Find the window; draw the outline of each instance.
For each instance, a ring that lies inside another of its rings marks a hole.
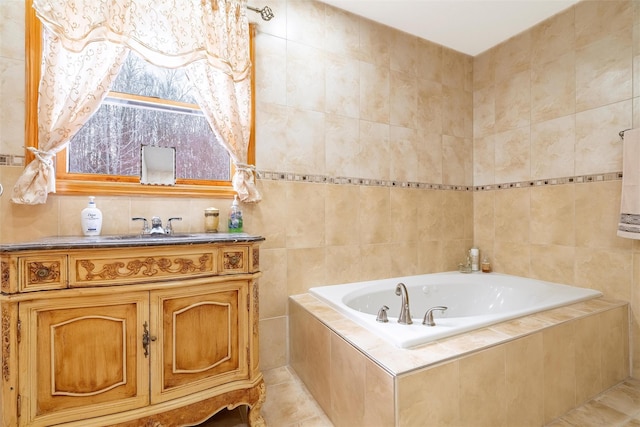
[[[135,194],[193,196],[230,196],[234,194],[231,182],[233,168],[227,151],[215,141],[215,137],[199,107],[189,93],[189,85],[183,70],[156,67],[144,61],[132,51],[101,107],[72,140],[67,149],[56,155],[56,192],[64,194]],[[27,97],[26,141],[28,146],[37,147],[37,100],[41,55],[41,26],[31,6],[31,1],[26,1],[27,13],[26,19]],[[149,186],[140,184],[140,149],[142,145],[167,146],[176,147],[176,186]],[[254,163],[254,132],[252,132],[248,156],[249,163]],[[251,32],[251,53],[253,57],[253,27]],[[27,151],[27,162],[34,156]]]

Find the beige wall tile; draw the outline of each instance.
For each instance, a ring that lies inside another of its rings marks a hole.
[[[429,369],[397,378],[398,398],[398,426],[409,427],[423,424],[427,425],[448,426],[461,426],[460,414],[461,394],[460,382],[465,380],[460,375],[459,362],[455,361]],[[428,384],[430,389],[439,392],[424,393],[425,384]]]
[[[575,247],[552,245],[531,245],[530,250],[530,273],[531,277],[538,279],[566,284],[570,285],[574,283]]]
[[[507,191],[496,191],[494,204],[495,210],[495,237],[496,241],[526,243],[530,240],[529,232],[530,216],[530,189],[524,188],[522,189],[511,189]]]
[[[474,209],[473,213],[474,225],[474,241],[493,241],[495,237],[495,207],[494,207],[496,191],[481,191],[474,193],[473,197]]]
[[[356,245],[348,246],[330,246],[326,247],[326,264],[327,266],[325,284],[329,285],[356,282],[361,280],[362,260],[360,246]]]
[[[545,423],[565,413],[575,405],[576,401],[575,350],[574,324],[569,322],[543,331],[544,373],[545,394],[544,399],[544,419]]]
[[[418,59],[417,55],[418,49],[418,37],[399,31],[394,31],[390,40],[390,69],[393,71],[398,71],[405,73],[409,76],[416,77],[418,66]]]
[[[295,302],[289,301],[290,346],[291,352],[289,363],[303,381],[325,413],[329,414],[331,410],[331,383],[330,379],[331,363],[331,335],[328,329]]]
[[[354,170],[356,177],[372,179],[381,179],[386,180],[390,179],[389,142],[389,136],[390,134],[389,125],[385,123],[378,123],[362,120],[359,122],[360,130],[359,136],[360,142],[360,149],[356,166]]]
[[[543,341],[541,332],[527,337],[505,344],[505,351],[506,413],[506,425],[513,426],[539,426],[544,424],[544,383],[543,376],[539,374],[543,371]]]
[[[337,114],[343,116],[355,118],[359,117],[360,96],[359,83],[360,85],[359,61],[352,58],[335,55],[327,55],[325,63],[325,111],[330,114]]]
[[[487,135],[489,136],[474,139],[473,154],[473,182],[474,186],[478,186],[494,184],[496,182],[495,175],[495,160],[496,154],[495,139],[495,135]]]
[[[610,181],[587,184],[576,184],[575,188],[576,230],[576,245],[582,247],[593,247],[619,249],[631,249],[631,240],[617,237],[616,233],[619,217],[621,186],[621,181]]]
[[[526,70],[508,76],[497,85],[495,91],[495,130],[500,132],[530,125],[531,106],[530,71]]]
[[[389,123],[392,125],[414,128],[416,127],[417,95],[417,78],[407,70],[403,71],[397,71],[391,70],[389,77],[390,96],[388,100],[390,112],[389,113]]]
[[[622,171],[622,145],[618,134],[619,130],[630,128],[632,119],[631,114],[631,100],[624,101],[576,114],[576,144],[575,151],[576,171],[577,175]]]
[[[474,91],[473,102],[474,109],[473,112],[473,133],[476,138],[482,137],[493,133],[495,125],[495,89],[494,85],[488,85]],[[476,65],[480,62],[476,61]]]
[[[261,94],[260,98],[262,103],[270,103],[282,105],[286,105],[287,86],[286,75],[287,58],[286,49],[286,40],[280,37],[276,37],[270,34],[263,32],[263,28],[260,24],[255,40],[255,79],[256,91]]]
[[[287,45],[287,61],[286,65],[287,69],[287,78],[286,82],[287,96],[287,105],[292,107],[316,111],[324,111],[325,107],[325,89],[323,85],[309,85],[309,81],[316,79],[323,82],[325,79],[325,54],[323,50],[311,47],[305,44],[297,43],[288,40]]]
[[[266,239],[261,245],[262,249],[277,248],[282,248],[286,247],[288,222],[287,214],[283,208],[287,203],[287,195],[290,184],[278,181],[258,180],[258,187],[263,195],[263,200],[257,204],[247,205],[243,210],[243,214],[247,217],[245,220],[247,230],[263,235]],[[225,201],[225,208],[229,203],[229,201]],[[221,228],[226,224],[221,222]],[[220,208],[222,214],[225,209]],[[224,218],[229,218],[227,213]]]
[[[596,0],[580,1],[575,7],[575,21],[576,43],[578,48],[590,44],[618,31],[624,28],[630,28],[633,22],[633,13],[631,1],[621,0],[623,1],[616,0],[608,2],[601,2]]]
[[[443,165],[442,136],[439,134],[419,131],[417,138],[418,138],[417,148],[418,168],[417,174],[419,182],[432,183],[443,182]]]
[[[287,290],[287,258],[285,249],[267,249],[261,248],[260,253],[260,265],[263,276],[259,279],[260,301],[260,318],[263,319],[287,315],[287,299],[288,295]]]
[[[575,120],[573,116],[567,116],[555,119],[533,125],[531,129],[531,179],[538,179],[555,178],[573,176],[575,173],[574,161],[575,143]]]
[[[601,314],[600,325],[602,356],[602,364],[601,368],[602,372],[603,388],[611,387],[628,377],[630,373],[628,339],[629,335],[628,324],[628,307],[621,307],[616,309],[606,311]]]
[[[601,314],[587,317],[574,321],[575,335],[574,333],[575,345],[576,395],[576,404],[580,405],[595,396],[603,390],[602,383],[602,354],[603,350],[602,346],[603,340],[608,338],[605,332],[605,339],[602,335],[602,330],[599,326],[601,322]]]
[[[503,132],[494,135],[495,156],[494,183],[503,183],[525,181],[531,179],[531,152],[530,131],[528,127],[524,127]]]
[[[339,427],[343,426],[347,427],[358,425],[364,417],[366,376],[366,360],[365,356],[335,334],[331,334],[331,370],[329,374],[331,385],[330,389],[331,409],[330,417],[335,426]]]
[[[494,246],[494,254],[492,264],[494,271],[502,273],[528,277],[530,273],[530,245],[524,243],[495,241]]]
[[[361,61],[360,66],[360,117],[361,119],[384,123],[388,123],[389,117],[389,104],[390,72],[388,68],[367,63]]]
[[[525,31],[496,46],[495,59],[496,63],[495,68],[495,78],[496,82],[501,82],[509,78],[514,75],[524,71],[528,71],[530,66],[531,46],[531,36],[530,31]]]
[[[576,110],[581,111],[628,99],[632,93],[632,64],[630,60],[632,53],[632,37],[631,28],[622,27],[618,31],[598,40],[577,49],[576,54]]]
[[[395,425],[395,390],[394,377],[390,375],[369,359],[365,359],[365,384],[364,407],[364,415],[362,421],[363,424],[369,426],[390,426]]]
[[[507,426],[507,405],[505,361],[505,349],[503,345],[476,353],[459,361],[460,382],[460,424],[467,426],[486,427]]]
[[[632,269],[632,255],[626,251],[607,249],[580,248],[576,248],[575,284],[582,287],[586,287],[599,290],[609,297],[628,301],[631,299]]]
[[[325,252],[324,248],[310,248],[308,249],[287,249],[287,289],[288,295],[294,295],[308,292],[309,287],[326,285],[326,271]]]
[[[260,334],[260,369],[267,370],[285,365],[288,359],[287,350],[287,338],[286,331],[287,317],[283,316],[274,318],[260,320],[259,324]]]
[[[534,67],[540,66],[542,64],[553,61],[562,56],[575,50],[575,28],[574,24],[575,14],[575,8],[569,8],[535,26],[531,30],[532,55],[531,60]]]
[[[531,79],[531,119],[533,123],[537,123],[575,113],[575,54],[573,50],[553,60],[533,65]]]
[[[391,264],[392,246],[388,244],[372,244],[368,245],[361,245],[361,255],[360,274],[361,280],[371,280],[391,277]]]
[[[441,45],[419,38],[416,43],[416,47],[417,75],[423,79],[434,82],[441,83],[444,70],[442,65],[443,49]]]
[[[359,224],[360,243],[364,244],[389,243],[391,238],[389,227],[391,223],[390,208],[390,196],[389,189],[385,187],[361,186],[359,189],[359,197],[361,201],[358,212],[358,216],[354,218]]]
[[[360,190],[358,186],[338,185],[330,185],[326,187],[325,213],[326,241],[326,245],[356,245],[359,243],[360,228],[360,222],[358,219],[360,215]]]
[[[340,54],[350,58],[357,59],[360,48],[360,24],[361,18],[340,9],[327,5],[325,7],[325,17],[324,24],[326,28],[325,35],[324,46],[328,51]]]
[[[327,186],[323,184],[312,184],[313,188],[309,190],[309,184],[293,183],[286,186],[286,211],[281,213],[286,216],[286,235],[287,247],[292,248],[319,247],[325,245],[325,194]],[[314,197],[308,197],[310,190]]]
[[[2,154],[24,155],[24,140],[25,134],[24,130],[25,116],[25,97],[23,88],[25,87],[25,62],[22,58],[18,59],[6,57],[0,57],[0,91],[4,99],[10,100],[10,102],[3,102],[0,108],[0,133],[2,136]],[[2,39],[12,39],[14,34],[2,37]]]
[[[574,185],[559,185],[557,186],[537,186],[531,188],[531,243],[545,245],[551,244],[556,245],[575,246],[575,226]]]
[[[396,126],[390,126],[389,131],[389,153],[390,171],[389,175],[393,180],[407,182],[419,182],[418,168],[424,167],[419,163],[419,157],[414,155],[407,156],[407,153],[417,153],[420,143],[418,139],[418,132],[414,129]]]
[[[323,3],[298,0],[286,1],[286,7],[281,9],[284,13],[286,9],[286,36],[288,40],[308,45],[313,47],[320,48],[324,46],[327,29],[324,24],[325,10],[327,6]]]
[[[360,121],[356,118],[327,114],[325,117],[325,140],[326,172],[331,176],[356,176],[360,175],[358,166],[360,151]]]

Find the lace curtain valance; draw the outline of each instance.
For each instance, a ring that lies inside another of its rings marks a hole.
[[[261,198],[254,181],[253,166],[247,164],[251,117],[249,24],[246,15],[246,0],[32,0],[36,13],[43,24],[43,52],[38,104],[38,119],[39,149],[33,150],[37,157],[28,165],[14,187],[12,199],[17,204],[45,204],[48,193],[55,192],[55,176],[52,157],[64,149],[75,134],[97,109],[110,87],[130,48],[150,62],[168,68],[185,67],[198,92],[198,102],[221,144],[229,153],[236,167],[232,185],[243,202],[259,202]]]
[[[233,76],[236,81],[245,78],[250,68],[248,28],[248,20],[246,16],[246,2],[241,0],[79,0],[70,1],[50,0],[32,0],[37,16],[48,29],[59,37],[65,49],[79,53],[90,42],[106,40],[129,47],[153,64],[168,68],[180,67],[198,60],[205,59],[217,69],[222,70]]]

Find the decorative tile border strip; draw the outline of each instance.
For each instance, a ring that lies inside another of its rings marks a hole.
[[[257,171],[258,179],[284,181],[335,184],[342,184],[370,186],[446,190],[465,191],[487,191],[500,189],[521,188],[540,186],[595,182],[613,181],[622,179],[622,172],[615,172],[609,173],[544,179],[506,183],[475,186],[464,186],[403,181],[384,180],[350,177],[333,177],[325,175],[297,174],[288,172],[266,171]]]
[[[25,157],[26,156],[22,155],[0,154],[0,166],[24,166],[25,164]]]

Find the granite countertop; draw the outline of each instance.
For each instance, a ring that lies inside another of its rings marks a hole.
[[[32,241],[4,244],[0,245],[0,252],[10,252],[28,250],[59,249],[111,248],[124,247],[137,247],[194,244],[227,243],[256,242],[265,240],[264,237],[243,233],[177,233],[170,236],[160,234],[150,235],[115,235],[93,236],[70,236],[48,237]]]

